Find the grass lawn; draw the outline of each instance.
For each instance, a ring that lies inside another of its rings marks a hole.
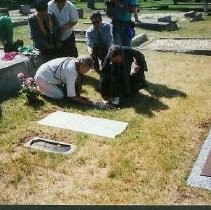
[[[71,104],[66,101],[50,101],[42,99],[43,103],[33,106],[26,105],[24,97],[16,95],[1,100],[2,116],[0,120],[0,203],[16,204],[211,204],[211,195],[209,191],[190,187],[186,185],[186,180],[201,147],[208,134],[211,123],[211,111],[210,107],[211,99],[211,77],[210,70],[211,60],[209,56],[204,56],[151,52],[144,52],[149,70],[146,75],[150,90],[140,92],[138,97],[131,99],[131,105],[116,111],[104,111]],[[36,122],[56,110],[59,110],[124,121],[129,123],[127,130],[113,140],[105,138],[38,125]],[[49,154],[25,148],[21,145],[33,136],[59,140],[69,143],[76,144],[78,148],[75,153],[65,156]],[[151,36],[193,36],[195,30],[200,37],[209,37],[211,20],[209,16],[205,21],[187,24],[178,32],[149,32]],[[100,100],[99,89],[99,76],[94,72],[89,72],[85,79],[83,94],[88,96],[92,99]],[[23,36],[28,28],[24,26],[15,28],[15,35]],[[80,54],[86,51],[85,45],[78,44]],[[24,38],[26,43],[30,43],[28,35]]]

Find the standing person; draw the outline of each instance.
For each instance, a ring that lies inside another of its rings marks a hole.
[[[106,23],[102,22],[102,17],[100,13],[101,12],[93,12],[90,17],[92,24],[88,29],[85,36],[89,54],[92,56],[94,63],[94,69],[98,72],[100,71],[100,67],[98,59],[100,59],[102,64],[108,52],[109,47],[111,46],[112,42],[111,25],[108,23]]]
[[[145,78],[144,72],[147,71],[147,65],[143,54],[134,48],[116,45],[112,45],[109,49],[108,55],[107,55],[103,64],[102,70],[101,83],[101,95],[104,99],[109,101],[116,105],[118,105],[122,97],[127,97],[132,95],[138,93],[141,88],[147,88],[147,84]]]
[[[43,93],[47,97],[55,99],[61,99],[65,97],[69,98],[71,102],[76,102],[81,103],[87,105],[93,105],[93,102],[87,98],[80,95],[77,84],[77,79],[79,75],[83,75],[90,70],[93,66],[93,61],[91,56],[86,55],[82,55],[76,58],[70,57],[57,58],[47,62],[41,65],[37,71],[35,75],[35,81],[39,91]]]
[[[48,12],[48,6],[46,0],[37,0],[35,3],[36,12],[33,14],[29,16],[28,21],[31,37],[33,40],[33,44],[35,48],[39,49],[39,50],[43,55],[49,57],[47,58],[51,59],[56,56],[59,52],[59,31],[58,26],[56,22],[56,20],[53,14]]]
[[[78,22],[79,16],[77,10],[74,5],[70,2],[66,0],[52,0],[48,2],[48,10],[54,14],[57,20],[58,24],[60,28],[60,32],[63,50],[61,57],[62,56],[78,57],[78,52],[75,43],[75,38],[73,30],[73,26]]]
[[[138,15],[138,11],[137,6],[134,13],[134,16],[135,22],[141,22],[139,19]]]
[[[135,23],[131,21],[132,15],[136,10],[137,2],[137,0],[108,0],[106,1],[107,9],[107,16],[111,18],[112,20],[113,31],[112,29],[113,37],[113,43],[117,45],[126,46],[132,46],[132,39],[135,35],[134,24]]]

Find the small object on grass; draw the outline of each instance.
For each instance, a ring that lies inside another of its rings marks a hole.
[[[119,109],[121,109],[117,107],[110,103],[106,101],[101,101],[103,102],[93,102],[93,105],[97,108],[107,110],[111,110],[109,111]]]

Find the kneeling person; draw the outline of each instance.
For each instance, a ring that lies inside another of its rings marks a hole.
[[[101,82],[101,96],[106,100],[110,100],[113,104],[118,105],[119,103],[119,98],[123,97],[127,97],[132,95],[138,93],[141,88],[147,88],[147,85],[144,72],[147,71],[147,66],[144,55],[136,49],[129,47],[124,46],[122,47],[118,45],[112,45],[109,49],[108,55],[106,57],[102,67]]]
[[[92,56],[94,63],[94,67],[97,72],[99,72],[100,68],[99,62],[98,59],[100,59],[102,64],[108,52],[109,47],[111,46],[112,42],[111,25],[108,23],[102,22],[102,17],[100,12],[93,12],[90,17],[92,24],[87,31],[85,36],[89,54]]]
[[[85,97],[80,96],[77,80],[82,75],[83,75],[91,69],[93,68],[93,61],[90,55],[82,55],[77,58],[69,57],[57,58],[50,61],[46,63],[42,64],[36,73],[35,77],[35,81],[38,88],[44,95],[50,98],[57,99],[61,99],[67,96],[71,101],[89,105],[94,103]]]

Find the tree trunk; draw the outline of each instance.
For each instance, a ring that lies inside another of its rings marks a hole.
[[[176,5],[177,4],[177,0],[173,0],[173,4]]]
[[[94,10],[95,9],[94,0],[88,0],[87,3],[87,7]]]
[[[204,13],[207,14],[208,10],[208,0],[204,0]]]

